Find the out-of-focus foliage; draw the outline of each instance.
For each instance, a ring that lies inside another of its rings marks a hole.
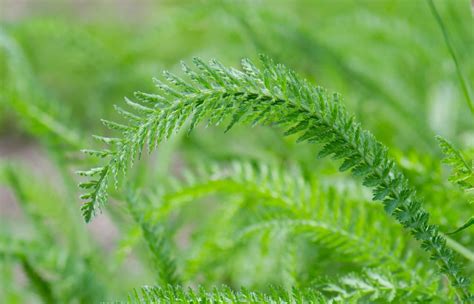
[[[222,0],[184,1],[118,1],[0,0],[0,303],[63,302],[84,303],[123,299],[135,288],[146,285],[158,286],[130,296],[129,301],[148,299],[195,299],[204,293],[208,299],[263,297],[286,299],[307,296],[339,302],[406,302],[412,300],[453,303],[454,289],[432,271],[437,269],[415,241],[388,217],[381,206],[370,203],[372,195],[360,185],[361,181],[338,171],[339,163],[314,160],[321,146],[295,142],[295,136],[282,137],[280,128],[236,126],[226,134],[220,127],[199,127],[189,135],[181,131],[159,146],[156,153],[146,154],[131,168],[125,183],[116,190],[111,187],[110,204],[88,226],[81,220],[78,182],[86,181],[73,173],[95,165],[78,153],[81,148],[101,149],[101,143],[93,140],[90,134],[114,135],[100,124],[100,119],[125,122],[111,109],[135,91],[154,92],[152,79],[166,69],[181,76],[179,60],[190,61],[191,57],[217,58],[227,66],[237,66],[242,58],[256,59],[261,52],[291,68],[311,82],[342,94],[344,106],[384,144],[419,196],[424,198],[423,206],[443,234],[463,226],[473,211],[470,193],[448,181],[449,176],[461,176],[463,168],[442,166],[442,158],[454,155],[439,148],[435,136],[440,135],[468,162],[474,152],[474,123],[457,70],[442,31],[446,32],[468,89],[472,93],[474,37],[471,1],[433,0],[443,26],[442,30],[427,1],[323,0],[268,1]],[[474,274],[474,236],[472,226],[448,237],[446,245],[455,251],[469,278]],[[296,199],[305,192],[311,199]]]

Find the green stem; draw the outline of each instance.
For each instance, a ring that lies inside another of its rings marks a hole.
[[[457,252],[461,255],[467,259],[471,262],[474,262],[474,253],[467,248],[462,245],[449,237],[445,235],[443,236],[446,238],[447,244],[450,248]]]
[[[456,70],[461,86],[463,92],[469,108],[472,114],[474,115],[474,105],[473,98],[471,97],[469,88],[467,82],[464,77],[456,54],[453,46],[449,38],[449,35],[441,17],[438,12],[434,3],[433,0],[427,0],[430,7],[431,11],[437,22],[442,32],[446,45],[451,56],[455,64]]]

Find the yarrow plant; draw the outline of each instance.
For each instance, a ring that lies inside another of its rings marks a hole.
[[[474,102],[471,85],[474,74],[471,1],[369,1],[362,7],[354,1],[259,1],[146,1],[135,10],[118,10],[106,3],[112,14],[97,14],[98,3],[89,0],[78,10],[72,3],[56,6],[68,18],[59,18],[49,10],[54,6],[3,6],[5,13],[0,22],[0,292],[0,303],[89,303],[115,301],[158,303],[469,303],[473,301],[474,247],[474,145]],[[155,78],[156,90],[147,79],[163,66],[170,70]],[[179,60],[196,54],[220,60],[185,59],[181,72]],[[131,97],[115,106],[124,95]]]
[[[365,186],[372,189],[372,199],[382,203],[387,214],[407,230],[420,244],[421,248],[430,254],[430,259],[448,279],[458,299],[466,302],[471,301],[470,282],[438,227],[430,222],[429,214],[423,207],[423,201],[397,164],[389,157],[388,149],[346,112],[340,95],[328,93],[325,89],[310,83],[283,65],[275,63],[265,56],[261,56],[261,67],[257,67],[249,60],[243,59],[241,69],[229,68],[214,60],[207,63],[196,57],[193,61],[195,68],[182,64],[187,80],[164,71],[165,82],[155,79],[159,93],[153,94],[137,92],[134,101],[125,98],[126,103],[133,111],[116,106],[116,111],[124,117],[126,124],[102,120],[108,128],[118,131],[119,137],[94,136],[108,147],[102,150],[83,150],[86,154],[106,159],[101,165],[78,173],[88,179],[79,185],[87,191],[81,197],[85,201],[81,209],[87,223],[103,208],[108,199],[109,183],[119,187],[120,176],[124,175],[145,150],[152,151],[162,142],[186,126],[189,133],[202,122],[217,126],[225,124],[224,130],[228,131],[237,124],[277,126],[285,130],[285,136],[298,136],[296,141],[300,143],[322,143],[322,148],[317,156],[321,158],[330,156],[335,160],[341,160],[339,171],[350,171]],[[283,298],[275,300],[274,295],[265,295],[225,290],[221,292],[186,292],[174,287],[161,286],[156,289],[146,289],[136,298],[144,300],[179,300],[205,298],[219,302],[238,301],[242,299],[261,300],[267,297],[278,302],[291,296],[279,293]],[[375,291],[362,280],[349,286],[357,291],[364,293],[364,288]],[[307,293],[294,292],[290,301],[308,302]],[[393,286],[382,277],[369,276],[383,286]],[[152,251],[159,252],[159,242],[151,245]],[[313,299],[323,297],[317,289]],[[140,215],[135,212],[135,218],[140,222]],[[145,228],[145,236],[151,232]],[[345,282],[354,282],[347,278]]]

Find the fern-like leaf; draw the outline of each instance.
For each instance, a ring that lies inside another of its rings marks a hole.
[[[388,156],[386,148],[349,116],[341,103],[339,95],[327,93],[324,89],[312,85],[297,76],[293,71],[262,56],[263,69],[259,69],[247,59],[242,61],[242,70],[224,67],[214,60],[207,64],[198,59],[193,60],[198,71],[192,71],[187,65],[184,70],[192,80],[185,83],[192,89],[156,82],[161,97],[169,103],[158,102],[144,111],[139,110],[139,120],[131,122],[128,126],[111,127],[122,133],[121,139],[113,145],[104,154],[108,159],[96,179],[92,179],[92,184],[82,209],[86,221],[90,221],[92,217],[106,202],[108,183],[113,180],[118,186],[119,174],[124,173],[143,150],[144,146],[148,144],[150,149],[182,128],[186,119],[191,119],[193,126],[207,118],[209,124],[218,125],[228,122],[227,130],[237,123],[258,124],[278,124],[292,130],[303,122],[308,124],[301,128],[299,142],[318,142],[326,144],[320,156],[331,155],[334,159],[351,160],[353,164],[345,165],[343,169],[352,169],[355,174],[364,176],[364,184],[374,189],[374,198],[383,202],[388,212],[407,228],[439,265],[442,273],[447,274],[460,297],[466,299],[470,297],[469,286],[470,282],[462,273],[460,265],[456,261],[453,253],[446,245],[446,240],[439,232],[438,227],[429,223],[429,215],[422,207],[422,202],[401,171]]]
[[[439,136],[436,137],[436,138],[442,151],[445,156],[443,162],[452,167],[452,171],[448,180],[452,183],[457,185],[466,192],[469,193],[474,194],[474,161],[465,159],[460,151],[455,148],[452,144],[445,139]],[[454,231],[448,234],[454,234],[466,229],[473,225],[474,225],[474,216],[473,216],[462,225]],[[470,202],[472,205],[474,202],[474,198]]]
[[[380,269],[367,269],[361,274],[352,274],[344,276],[336,280],[322,283],[316,283],[313,288],[287,290],[273,286],[266,292],[253,292],[243,289],[236,291],[226,286],[222,286],[207,290],[202,287],[196,289],[186,288],[179,286],[164,286],[156,287],[146,286],[129,294],[128,303],[257,303],[375,303],[427,303],[436,301],[436,303],[447,303],[435,294],[427,294],[406,282],[398,280],[392,275]]]
[[[435,293],[429,294],[424,293],[420,288],[415,287],[408,282],[403,281],[396,278],[388,272],[382,269],[366,269],[362,274],[349,274],[344,276],[333,282],[323,284],[323,293],[328,299],[328,303],[431,303],[449,303],[438,296]]]
[[[176,266],[170,252],[168,234],[164,225],[160,223],[153,224],[145,218],[144,213],[139,206],[135,195],[128,193],[127,198],[128,206],[135,221],[140,227],[144,238],[153,256],[153,260],[157,273],[157,284],[164,285],[169,284],[176,285],[180,282],[176,274]]]
[[[147,286],[133,292],[128,296],[128,303],[190,303],[194,304],[211,303],[304,303],[325,303],[324,299],[318,292],[309,289],[305,290],[294,289],[290,292],[277,287],[272,287],[268,293],[250,291],[245,289],[235,291],[226,286],[216,287],[210,290],[207,290],[201,287],[194,290],[190,288],[187,289],[179,286],[151,287]]]
[[[449,142],[445,139],[439,136],[436,137],[436,138],[442,151],[445,156],[443,162],[450,166],[452,168],[452,172],[448,180],[458,185],[462,188],[466,190],[474,190],[474,168],[472,160],[465,159],[459,150],[458,150]]]

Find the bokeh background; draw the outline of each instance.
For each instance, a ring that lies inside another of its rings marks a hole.
[[[462,223],[471,207],[461,201],[462,195],[446,182],[446,172],[440,164],[441,153],[434,138],[436,134],[446,137],[460,148],[467,150],[474,148],[474,120],[461,89],[454,64],[437,23],[426,1],[398,0],[368,1],[330,0],[258,1],[44,0],[0,0],[0,303],[40,301],[48,298],[48,289],[53,284],[57,298],[80,302],[123,298],[132,288],[153,283],[153,272],[148,266],[136,228],[126,216],[119,191],[107,210],[87,226],[81,218],[79,192],[74,171],[89,165],[78,150],[99,145],[92,140],[91,134],[110,134],[100,122],[101,118],[118,119],[112,108],[135,91],[154,92],[152,78],[167,70],[179,73],[181,60],[190,61],[195,55],[205,59],[216,58],[227,65],[238,66],[240,59],[247,57],[257,61],[258,53],[264,53],[285,64],[315,83],[342,94],[346,108],[388,147],[427,199],[426,206],[435,222],[448,229]],[[370,196],[349,178],[338,173],[336,165],[315,160],[316,147],[295,145],[294,139],[283,138],[279,129],[240,127],[225,135],[220,128],[200,128],[191,135],[179,134],[138,165],[132,176],[143,189],[149,189],[186,169],[199,165],[240,159],[288,167],[299,166],[305,176],[324,175],[322,182],[343,189],[352,197],[367,200]],[[474,80],[474,33],[472,5],[468,0],[445,1],[435,0],[436,4],[459,60],[465,79]],[[258,286],[257,282],[241,273],[230,277],[216,272],[211,279],[231,285]],[[472,231],[456,238],[466,246],[473,244]],[[202,210],[190,209],[188,213],[198,218]],[[189,237],[184,231],[178,238],[184,244]],[[36,274],[42,278],[38,284],[30,281]]]

